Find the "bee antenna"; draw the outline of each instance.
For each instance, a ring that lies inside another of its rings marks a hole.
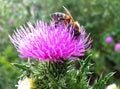
[[[65,9],[68,9],[64,6],[61,6]]]
[[[70,15],[70,17],[72,18],[73,22],[74,20],[71,14],[68,9],[64,6],[62,6],[64,9],[66,13],[66,14]]]

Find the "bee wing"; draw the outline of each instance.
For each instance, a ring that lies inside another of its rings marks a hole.
[[[64,9],[66,14],[70,16],[72,18],[73,22],[74,20],[71,14],[67,8],[63,6]]]

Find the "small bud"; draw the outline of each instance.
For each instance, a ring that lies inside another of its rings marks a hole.
[[[34,89],[35,85],[34,87],[34,81],[33,80],[29,78],[24,78],[26,79],[20,80],[18,81],[18,85],[16,85],[17,87],[17,89]]]
[[[109,85],[105,88],[108,89],[118,89],[116,85],[117,84],[112,84],[110,85]]]

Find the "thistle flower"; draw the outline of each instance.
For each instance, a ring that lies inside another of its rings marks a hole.
[[[114,47],[114,49],[116,52],[120,51],[120,43],[116,43]]]
[[[9,18],[8,23],[10,26],[13,22],[13,20],[11,19],[10,20]]]
[[[107,38],[106,36],[105,42],[108,44],[112,43],[113,39],[112,36],[108,36]]]
[[[24,78],[26,79],[20,80],[18,81],[18,85],[16,85],[17,87],[17,89],[34,89],[35,85],[34,87],[34,81],[33,80],[29,78]]]
[[[68,31],[68,27],[67,26],[65,27],[61,25],[55,27],[52,21],[49,26],[48,24],[41,21],[37,21],[34,25],[34,26],[30,23],[28,23],[28,27],[24,26],[23,28],[21,25],[20,29],[17,29],[12,36],[9,36],[9,37],[11,41],[12,42],[19,53],[19,56],[22,58],[32,58],[36,59],[40,61],[61,62],[63,62],[63,59],[66,59],[77,60],[77,57],[75,56],[84,56],[84,52],[90,47],[91,40],[89,39],[89,35],[86,36],[86,33],[83,27],[80,28],[81,33],[80,34],[78,37],[74,37],[72,26]]]

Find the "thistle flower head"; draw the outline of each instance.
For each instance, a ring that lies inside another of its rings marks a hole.
[[[11,19],[10,20],[9,18],[8,23],[10,26],[13,22],[13,20]]]
[[[60,25],[56,27],[54,25],[51,21],[50,25],[42,21],[39,21],[35,22],[34,26],[30,23],[29,22],[27,27],[25,26],[19,28],[21,29],[17,29],[12,36],[9,36],[9,37],[11,41],[12,42],[19,53],[19,56],[22,58],[32,58],[36,59],[40,61],[48,61],[55,62],[57,61],[62,62],[62,59],[67,58],[65,59],[77,60],[77,57],[75,56],[84,56],[84,52],[89,48],[91,41],[89,38],[89,35],[86,36],[86,33],[83,27],[80,28],[81,33],[80,34],[78,37],[74,37],[72,26],[69,30],[67,27]]]
[[[114,49],[116,52],[120,51],[120,43],[116,43],[114,47]]]
[[[107,36],[109,37],[106,37],[105,41],[108,45],[109,44],[113,42],[113,40],[112,36]]]

